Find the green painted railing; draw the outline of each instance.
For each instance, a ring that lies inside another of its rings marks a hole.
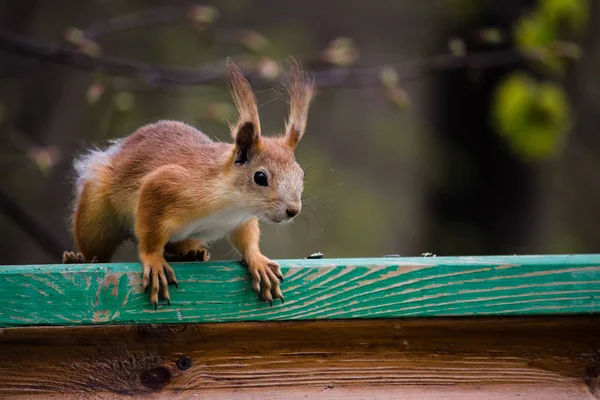
[[[155,312],[141,286],[141,267],[138,263],[122,264],[49,265],[0,266],[0,327],[48,325],[68,325],[213,322],[367,318],[565,314],[600,313],[600,255],[545,256],[430,257],[406,258],[291,260],[280,261],[285,280],[282,286],[286,301],[283,305],[277,302],[272,306],[259,302],[252,290],[247,270],[236,262],[174,263],[180,289],[170,288],[171,305],[160,304]]]

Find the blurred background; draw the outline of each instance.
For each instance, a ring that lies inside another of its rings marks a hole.
[[[224,0],[208,2],[119,0],[3,0],[0,9],[0,264],[59,263],[62,250],[73,248],[67,221],[72,197],[72,157],[93,145],[102,147],[109,139],[128,135],[142,125],[161,119],[182,120],[223,141],[229,138],[227,122],[237,116],[223,77],[225,59],[231,56],[247,71],[258,97],[263,132],[281,132],[287,112],[279,68],[291,54],[315,75],[318,91],[309,114],[308,130],[297,150],[297,159],[308,172],[303,213],[290,227],[263,226],[262,251],[271,258],[301,258],[319,250],[327,257],[382,256],[388,254],[412,256],[427,252],[443,255],[473,255],[599,252],[600,154],[600,10],[596,0],[532,0],[276,1]],[[227,242],[213,247],[213,258],[238,259]],[[114,261],[137,259],[133,245],[124,245]]]

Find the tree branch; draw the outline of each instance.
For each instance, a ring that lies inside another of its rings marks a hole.
[[[91,56],[77,51],[66,44],[46,42],[3,31],[0,34],[0,50],[16,55],[53,63],[81,70],[93,71],[100,70],[111,74],[131,77],[152,86],[182,85],[186,86],[222,83],[225,70],[224,60],[200,68],[178,67],[163,67],[120,58],[105,56]],[[472,68],[480,69],[504,66],[538,58],[540,53],[535,51],[523,52],[516,50],[500,50],[482,53],[469,53],[463,56],[444,54],[421,60],[415,60],[404,63],[388,65],[397,71],[399,82],[418,79],[439,71]],[[382,67],[352,68],[331,67],[333,68],[313,71],[317,87],[372,87],[381,86],[380,75]],[[271,82],[255,72],[247,74],[248,79],[258,86],[266,86]],[[570,49],[556,46],[552,50],[553,54],[561,56],[570,56]]]
[[[112,74],[127,76],[140,79],[151,85],[199,85],[206,84],[220,80],[222,73],[221,68],[197,68],[160,67],[119,58],[101,56],[95,57],[76,52],[65,44],[53,43],[48,43],[3,31],[0,35],[0,49],[11,54],[36,59],[82,70],[103,70]]]
[[[239,44],[250,31],[243,29],[215,29],[211,27],[218,12],[213,7],[196,5],[191,7],[185,8],[166,6],[141,10],[102,21],[95,22],[81,32],[84,38],[92,41],[96,41],[106,36],[130,30],[154,25],[167,24],[186,24],[196,28],[200,28],[202,32],[210,32],[213,38],[222,42],[235,43]]]
[[[187,22],[192,23],[191,13],[189,9],[165,6],[137,11],[127,14],[115,17],[105,21],[95,22],[83,31],[86,38],[90,40],[96,40],[103,36],[129,30],[151,25],[175,23],[180,22]]]

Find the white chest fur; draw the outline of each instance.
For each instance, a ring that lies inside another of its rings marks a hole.
[[[179,241],[189,238],[198,239],[204,244],[208,244],[223,237],[235,229],[244,221],[252,217],[252,214],[247,210],[243,210],[231,208],[221,210],[204,218],[195,221],[180,228],[171,236],[170,241]]]

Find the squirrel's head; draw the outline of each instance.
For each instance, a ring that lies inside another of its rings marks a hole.
[[[260,124],[256,99],[248,82],[238,67],[232,62],[228,62],[232,95],[239,114],[238,122],[231,127],[234,141],[234,148],[231,160],[234,171],[234,183],[237,189],[242,191],[247,202],[246,206],[257,216],[266,222],[277,223],[289,221],[299,214],[302,206],[301,201],[304,182],[304,172],[295,159],[294,151],[306,128],[308,111],[314,87],[313,81],[307,77],[298,63],[292,59],[287,73],[286,86],[290,99],[290,115],[286,123],[285,134],[274,137],[265,137],[261,135]]]

